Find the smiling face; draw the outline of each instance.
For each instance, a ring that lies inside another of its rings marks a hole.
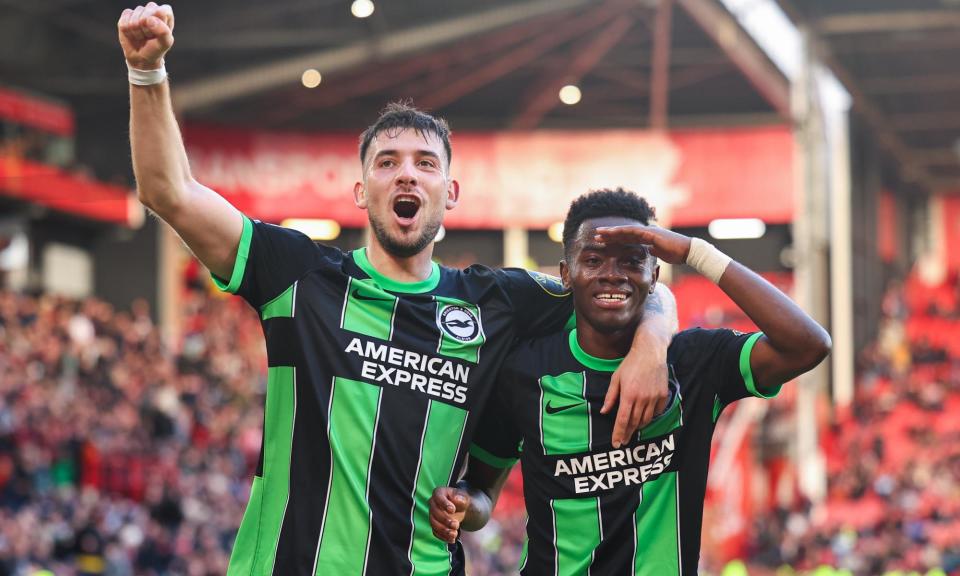
[[[363,160],[363,182],[355,185],[355,199],[357,206],[368,211],[368,217],[377,242],[392,256],[404,258],[413,256],[424,250],[433,241],[442,223],[444,211],[455,207],[458,196],[458,184],[448,177],[445,148],[439,138],[433,132],[419,132],[409,128],[382,131],[372,140]]]
[[[659,272],[656,260],[643,244],[610,244],[605,246],[597,243],[594,239],[596,229],[600,227],[639,224],[636,220],[620,217],[603,217],[584,220],[566,258],[561,264],[561,274],[565,286],[573,291],[574,305],[578,319],[582,319],[595,331],[602,334],[612,334],[623,331],[633,332],[642,319],[644,300],[654,289]]]

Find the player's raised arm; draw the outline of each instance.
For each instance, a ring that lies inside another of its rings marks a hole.
[[[172,107],[169,86],[164,68],[164,56],[173,45],[174,14],[171,6],[152,3],[123,11],[118,23],[119,40],[130,71],[130,134],[134,172],[136,177],[138,197],[142,204],[157,214],[175,230],[204,265],[220,278],[230,278],[243,226],[242,215],[220,195],[195,181],[192,177],[185,149]]]
[[[712,280],[733,300],[764,334],[752,349],[750,360],[753,377],[757,386],[767,388],[780,385],[815,367],[827,356],[832,345],[829,334],[788,297],[753,271],[724,255],[707,242],[690,238],[662,228],[638,225],[598,229],[598,240],[604,242],[637,242],[651,245],[653,255],[669,263],[687,263]]]

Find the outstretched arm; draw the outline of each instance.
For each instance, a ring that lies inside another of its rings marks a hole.
[[[630,438],[664,409],[668,398],[667,369],[666,362],[667,350],[678,325],[675,299],[670,290],[662,284],[657,284],[654,292],[646,298],[643,320],[637,329],[630,351],[616,372],[612,375],[610,384],[601,413],[607,413],[619,402],[612,440],[614,448],[626,443]]]
[[[220,278],[230,278],[236,256],[243,225],[242,215],[221,196],[193,179],[181,136],[172,107],[168,80],[149,85],[130,85],[130,133],[133,162],[139,200],[172,227],[204,265]],[[158,70],[164,66],[163,58],[173,45],[174,14],[171,7],[150,2],[145,6],[124,10],[118,23],[119,40],[129,67],[138,70]]]
[[[764,333],[753,348],[750,360],[753,375],[758,386],[771,387],[780,385],[815,367],[827,356],[831,347],[830,335],[787,296],[757,274],[735,261],[731,261],[704,242],[694,260],[718,263],[712,268],[719,276],[717,284]],[[638,225],[597,229],[598,240],[604,242],[631,242],[651,245],[653,254],[664,261],[672,263],[688,263],[691,250],[691,238],[662,228]]]
[[[510,468],[497,468],[471,457],[468,461],[466,474],[456,487],[442,487],[436,488],[430,500],[430,520],[433,533],[437,538],[449,543],[455,543],[460,529],[471,531],[479,530],[486,525],[495,507],[503,486],[509,474]]]

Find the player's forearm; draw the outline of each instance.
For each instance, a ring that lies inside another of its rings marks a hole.
[[[185,149],[171,104],[169,84],[165,81],[158,84],[147,86],[130,85],[130,132],[133,166],[137,184],[138,199],[146,206],[166,219],[172,214],[188,192],[189,187],[193,182]]]
[[[735,261],[731,261],[717,284],[764,333],[770,346],[791,364],[791,371],[797,375],[812,368],[821,362],[829,352],[831,345],[830,335],[786,295],[756,273]]]
[[[469,503],[460,527],[464,531],[476,531],[482,529],[488,522],[495,506],[495,502],[487,492],[478,488],[472,486],[465,480],[458,483],[458,488],[466,491],[469,495]]]
[[[632,345],[633,349],[648,352],[652,351],[661,355],[665,358],[667,349],[673,336],[678,328],[676,301],[671,291],[664,284],[657,284],[653,293],[645,299],[643,320],[636,330]]]

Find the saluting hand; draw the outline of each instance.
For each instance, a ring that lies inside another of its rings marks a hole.
[[[148,70],[160,68],[163,57],[173,44],[174,17],[172,7],[166,4],[160,5],[150,2],[144,6],[138,6],[134,9],[125,9],[118,22],[119,40],[128,64],[135,69]]]
[[[691,238],[661,227],[636,224],[630,225],[596,228],[596,240],[602,243],[628,243],[643,244],[651,246],[651,254],[661,260],[671,264],[684,264],[690,249]]]

